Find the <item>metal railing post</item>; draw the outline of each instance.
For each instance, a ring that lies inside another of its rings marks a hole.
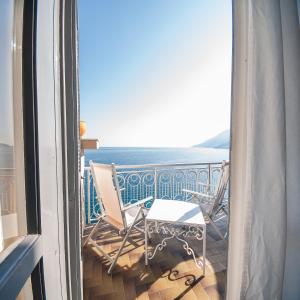
[[[211,191],[210,187],[211,183],[211,163],[209,163],[208,168],[208,188],[207,192],[210,193]]]
[[[211,184],[214,183],[213,173],[219,168],[220,162],[213,163],[211,162],[202,162],[204,163],[170,164],[142,165],[127,165],[117,166],[117,168],[122,169],[117,174],[133,174],[137,173],[140,174],[147,172],[154,175],[154,186],[152,192],[151,192],[156,200],[159,197],[165,198],[168,197],[175,197],[181,193],[178,189],[178,185],[173,177],[169,175],[174,179],[167,183],[161,182],[162,190],[160,193],[160,184],[158,176],[168,171],[172,172],[177,170],[183,172],[184,176],[182,180],[182,187],[179,188],[194,189],[197,191],[204,192],[201,188],[194,187],[193,182],[188,180],[187,171],[198,168],[204,172],[207,171],[207,182],[208,186],[205,192],[209,193],[215,192],[213,188],[211,188]],[[83,183],[85,210],[86,208],[85,219],[88,225],[95,221],[97,214],[96,210],[97,204],[99,204],[100,212],[103,212],[103,209],[101,201],[97,201],[90,168],[89,167],[85,167],[84,185]],[[126,187],[126,193],[128,197],[133,196],[131,186],[128,181],[129,176],[124,176],[124,187]],[[138,190],[143,193],[144,188],[143,184],[146,184],[145,188],[147,193],[147,187],[151,187],[142,181],[141,182]],[[189,198],[186,192],[182,199],[187,199]],[[168,188],[170,189],[170,195],[165,193]],[[0,198],[4,196],[0,193]]]
[[[90,208],[91,203],[89,202],[91,202],[90,191],[91,193],[90,188],[90,183],[91,185],[90,178],[90,169],[88,169],[87,172],[87,195],[88,195],[87,199],[88,201],[87,205],[88,215],[87,213],[88,219],[88,224],[92,223],[91,222],[91,212]]]
[[[157,199],[157,170],[155,167],[154,172],[154,199]]]

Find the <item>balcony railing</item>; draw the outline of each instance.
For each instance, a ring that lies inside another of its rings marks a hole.
[[[122,200],[124,204],[137,201],[148,196],[153,196],[154,198],[169,199],[188,200],[190,195],[181,191],[183,189],[188,189],[201,192],[207,192],[214,193],[213,189],[204,191],[204,186],[198,183],[208,184],[213,186],[217,183],[222,162],[214,163],[167,164],[143,165],[116,165],[120,188],[122,189]],[[84,176],[84,189],[83,198],[84,196],[85,221],[87,224],[92,223],[97,219],[101,210],[97,198],[96,192],[94,188],[93,181],[89,167],[86,166]]]
[[[14,212],[16,211],[15,190],[15,180],[14,169],[6,168],[0,168],[0,211],[1,215],[9,214]]]

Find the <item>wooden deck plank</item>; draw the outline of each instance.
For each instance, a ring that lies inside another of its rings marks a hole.
[[[203,279],[202,270],[196,267],[192,258],[185,253],[181,244],[176,241],[171,241],[166,248],[150,261],[149,266],[144,266],[144,254],[143,235],[137,231],[131,236],[135,244],[127,246],[125,253],[120,258],[112,275],[107,275],[108,264],[99,251],[90,246],[86,247],[83,251],[84,255],[83,260],[84,296],[85,300],[93,299],[110,300],[132,300],[136,299],[145,300],[192,299],[223,299],[225,293],[226,275],[227,253],[227,245],[225,241],[218,239],[215,234],[211,234],[209,226],[208,228],[207,249],[207,262],[206,275]],[[106,251],[114,251],[121,244],[121,240],[117,235],[109,236],[114,230],[108,226],[104,226],[99,233],[96,233],[98,245],[103,244]],[[202,251],[202,245],[197,241],[192,241],[191,245],[198,248],[195,251],[201,259]],[[154,247],[161,237],[157,236],[151,241]]]

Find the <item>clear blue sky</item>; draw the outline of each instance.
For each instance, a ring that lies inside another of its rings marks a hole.
[[[99,138],[102,146],[188,146],[196,144],[229,127],[231,60],[231,1],[226,0],[79,0],[79,46],[81,119],[86,121],[88,126],[87,137]]]

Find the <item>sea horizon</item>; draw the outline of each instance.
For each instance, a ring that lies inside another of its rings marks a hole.
[[[188,163],[220,162],[223,160],[228,160],[229,156],[229,149],[208,148],[196,147],[101,147],[96,150],[85,150],[85,165],[88,166],[90,160],[100,163],[108,163],[106,164],[114,163],[118,165],[130,165],[153,164],[165,164]]]

